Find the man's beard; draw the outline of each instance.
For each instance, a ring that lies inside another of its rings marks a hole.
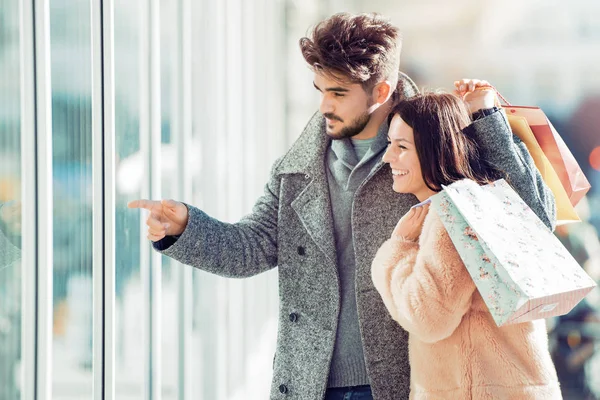
[[[327,132],[328,135],[334,140],[339,140],[352,137],[362,132],[371,119],[371,115],[368,111],[353,120],[351,124],[342,128],[340,132],[335,134]],[[340,119],[335,117],[333,118],[327,114],[324,116],[331,119],[336,119],[339,121]]]

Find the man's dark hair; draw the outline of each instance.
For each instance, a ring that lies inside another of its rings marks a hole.
[[[305,60],[315,72],[323,73],[336,80],[361,84],[366,91],[371,89],[375,84],[388,79],[395,89],[398,78],[399,59],[401,46],[398,28],[391,24],[388,20],[377,14],[364,14],[354,15],[347,13],[339,13],[332,16],[316,25],[308,37],[300,38],[300,47]]]

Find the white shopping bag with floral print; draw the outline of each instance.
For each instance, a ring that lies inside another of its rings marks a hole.
[[[494,319],[499,326],[566,314],[597,285],[584,271],[568,251],[519,196],[503,179],[482,187],[470,180],[463,180],[448,186],[441,192],[432,197],[432,208],[438,213],[456,248]]]

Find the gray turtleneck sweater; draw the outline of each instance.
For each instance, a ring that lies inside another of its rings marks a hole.
[[[365,363],[356,302],[355,281],[355,258],[351,217],[354,194],[381,158],[387,143],[387,124],[383,124],[375,138],[365,140],[345,139],[332,141],[327,157],[328,167],[328,180],[335,234],[338,270],[340,285],[341,306],[335,346],[329,374],[328,387],[338,387],[364,385],[369,384]]]

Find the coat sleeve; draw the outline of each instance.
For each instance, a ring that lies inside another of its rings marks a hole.
[[[426,219],[419,244],[393,237],[385,242],[379,250],[372,264],[372,277],[374,284],[391,316],[407,331],[423,342],[432,343],[445,339],[453,333],[470,307],[475,285],[435,212],[430,212]]]
[[[503,111],[496,111],[491,115],[478,119],[463,131],[478,143],[481,155],[488,162],[506,173],[510,183],[516,191],[547,227],[553,230],[556,223],[556,207],[553,193],[544,182],[526,146],[517,136],[513,135]]]
[[[225,223],[211,217],[202,211],[195,207],[188,205],[189,215],[188,223],[183,233],[178,238],[168,237],[153,244],[155,249],[165,255],[171,257],[180,262],[220,276],[238,278],[253,276],[276,267],[277,263],[277,252],[279,193],[279,178],[274,172],[279,160],[272,169],[270,179],[265,188],[264,193],[256,202],[251,213],[236,223]]]

